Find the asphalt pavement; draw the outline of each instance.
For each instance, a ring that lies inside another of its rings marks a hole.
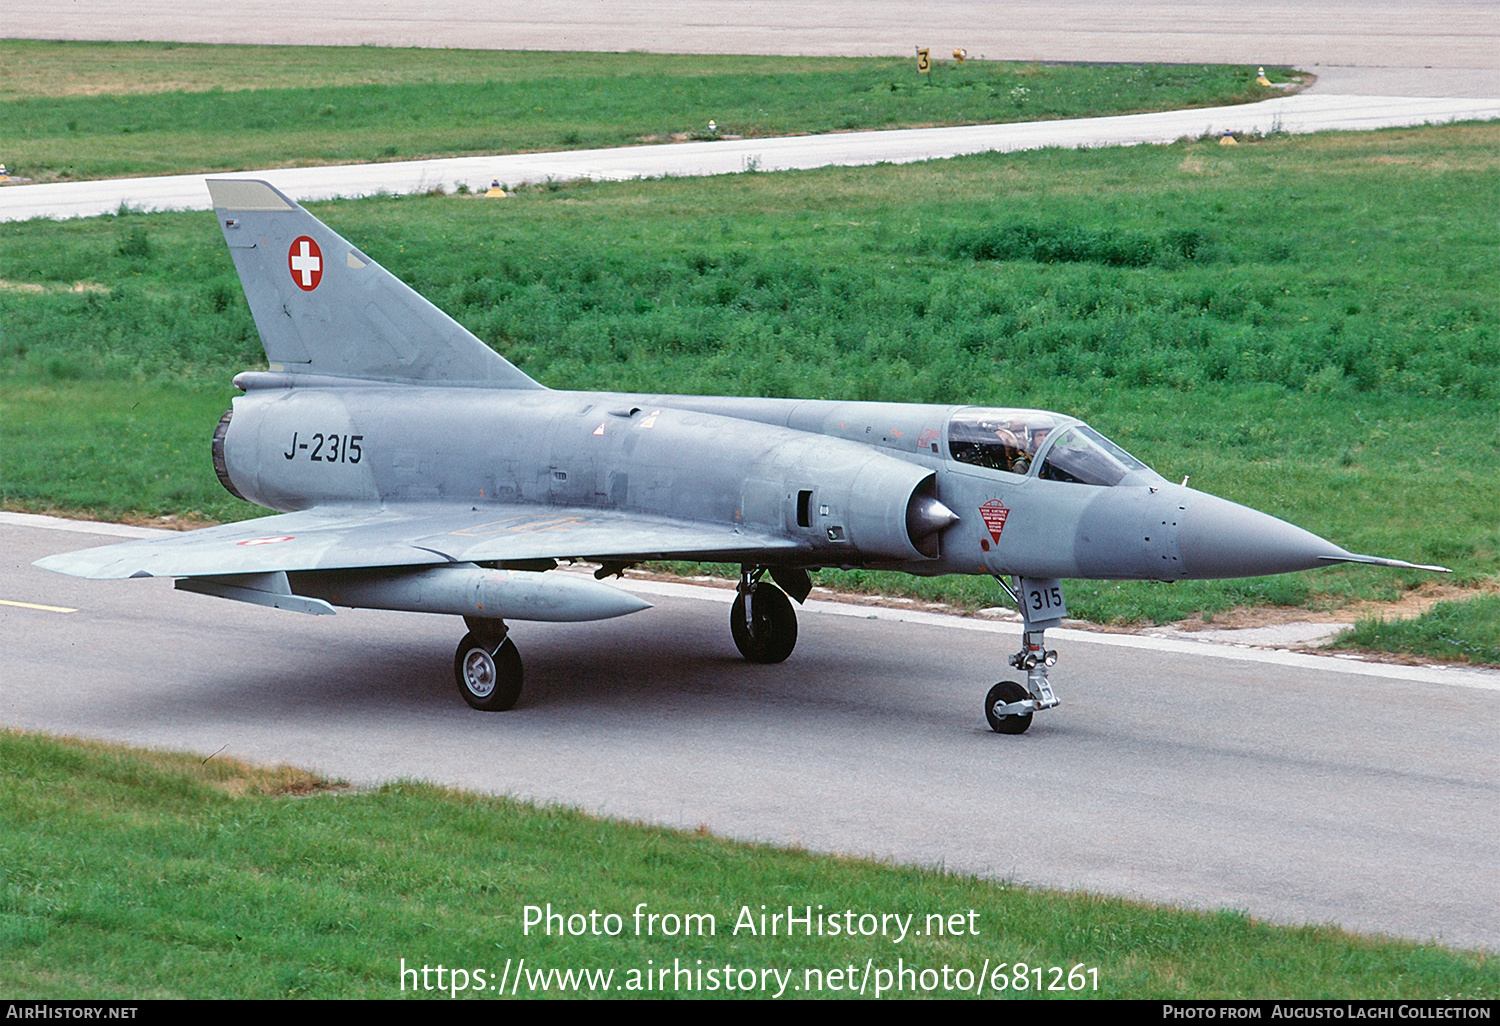
[[[599,624],[514,624],[527,678],[517,710],[491,715],[468,709],[452,681],[452,652],[464,628],[456,617],[350,610],[319,618],[178,592],[165,580],[85,581],[31,567],[43,555],[117,540],[136,531],[0,513],[0,722],[7,726],[307,767],[363,786],[408,777],[729,836],[1209,909],[1234,908],[1280,923],[1336,923],[1360,931],[1500,950],[1500,879],[1493,867],[1500,822],[1500,672],[1412,667],[1170,639],[1064,630],[1047,633],[1062,657],[1052,677],[1062,702],[1019,737],[992,734],[983,720],[982,698],[1020,642],[1017,624],[818,601],[801,611],[798,650],[780,666],[753,666],[738,657],[728,633],[728,589],[629,580],[656,608]]]

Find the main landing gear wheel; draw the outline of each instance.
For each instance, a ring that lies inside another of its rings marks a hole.
[[[471,632],[465,636],[456,651],[454,669],[457,685],[465,701],[475,709],[485,711],[507,711],[514,706],[520,694],[523,678],[522,663],[516,646],[508,637],[498,640]]]
[[[1008,681],[1002,681],[995,684],[988,693],[985,702],[985,716],[992,730],[999,733],[1017,735],[1024,733],[1031,724],[1034,712],[1028,711],[1022,713],[996,715],[995,706],[1023,701],[1032,697],[1023,685]]]
[[[781,662],[788,658],[795,646],[797,638],[797,620],[791,601],[783,591],[769,583],[759,582],[748,592],[741,591],[734,601],[731,611],[731,632],[737,648],[749,662],[761,664],[772,664]]]

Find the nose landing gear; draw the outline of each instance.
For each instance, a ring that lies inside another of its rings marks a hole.
[[[985,699],[985,716],[992,730],[1006,734],[1022,734],[1029,728],[1035,711],[1054,707],[1059,704],[1048,679],[1048,669],[1057,662],[1057,651],[1045,649],[1044,635],[1046,628],[1060,626],[1067,610],[1057,579],[1042,580],[1015,578],[1015,590],[999,575],[996,579],[1011,598],[1017,602],[1023,619],[1023,643],[1021,651],[1009,658],[1010,665],[1027,673],[1026,687],[1011,681],[1000,681],[991,688]]]

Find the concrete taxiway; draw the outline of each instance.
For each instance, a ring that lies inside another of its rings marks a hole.
[[[363,785],[405,776],[731,836],[1207,908],[1232,908],[1286,923],[1333,922],[1354,930],[1500,950],[1500,878],[1492,871],[1500,823],[1500,672],[1422,668],[1081,631],[1048,632],[1063,655],[1053,677],[1063,701],[1018,738],[992,734],[983,722],[981,698],[1019,642],[1016,625],[822,602],[802,611],[798,651],[781,666],[752,666],[739,658],[727,633],[727,590],[634,581],[657,608],[601,624],[516,624],[528,683],[513,713],[477,714],[461,701],[451,677],[452,649],[463,629],[456,618],[360,610],[313,618],[176,592],[166,580],[84,582],[31,567],[44,554],[108,542],[135,530],[68,524],[0,513],[0,721],[7,726],[306,766]]]
[[[481,191],[495,179],[511,187],[548,181],[619,180],[912,162],[986,152],[1007,152],[1048,147],[1084,148],[1172,142],[1180,138],[1233,132],[1255,134],[1356,130],[1500,118],[1500,99],[1384,97],[1302,94],[1252,104],[1100,118],[737,140],[301,168],[283,168],[237,172],[233,176],[262,178],[299,201],[472,188]],[[0,221],[47,217],[93,216],[117,211],[123,204],[138,210],[210,209],[205,177],[227,177],[222,173],[12,186],[0,191]]]
[[[1261,0],[1251,4],[1211,0],[1021,0],[1002,4],[955,0],[931,0],[919,5],[892,0],[620,0],[590,4],[514,0],[447,6],[401,0],[343,0],[336,8],[294,0],[258,0],[253,6],[228,0],[71,0],[64,4],[19,0],[5,6],[5,35],[41,39],[165,40],[203,43],[369,45],[536,50],[626,51],[851,56],[912,54],[915,47],[928,47],[939,60],[960,46],[972,56],[999,60],[1291,64],[1355,85],[1357,92],[1437,96],[1495,95],[1500,83],[1500,14],[1490,0]],[[1413,74],[1423,85],[1413,93]]]

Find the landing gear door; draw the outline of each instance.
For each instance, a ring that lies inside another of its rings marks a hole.
[[[1051,629],[1060,626],[1063,619],[1068,615],[1060,580],[1055,578],[1043,579],[1017,578],[1018,594],[1022,613],[1027,631]]]

